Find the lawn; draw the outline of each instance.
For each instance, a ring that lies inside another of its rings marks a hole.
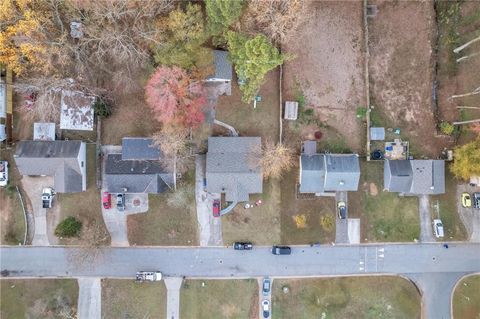
[[[349,192],[349,213],[351,217],[360,217],[362,226],[362,240],[378,242],[412,241],[419,238],[420,226],[418,211],[418,199],[415,197],[400,197],[397,193],[383,192],[383,162],[371,162],[367,163],[361,159],[361,165],[360,192]]]
[[[131,245],[159,245],[170,246],[185,245],[189,246],[198,244],[196,211],[194,193],[194,173],[191,171],[183,176],[183,185],[178,187],[186,187],[186,191],[182,193],[186,196],[183,200],[178,200],[178,203],[172,203],[172,197],[176,195],[172,192],[161,194],[149,194],[149,209],[147,213],[129,215],[127,220],[128,226],[128,238]],[[176,194],[182,192],[178,189]]]
[[[258,288],[257,281],[252,278],[247,280],[189,280],[185,281],[181,289],[180,302],[180,317],[185,318],[208,319],[231,319],[258,318]]]
[[[420,296],[413,284],[406,280],[399,277],[344,277],[346,278],[322,279],[274,280],[272,290],[272,317],[277,319],[304,318],[320,318],[324,319],[337,318],[369,318],[373,319],[382,318],[420,318],[421,313],[420,304],[421,306]]]
[[[67,314],[76,314],[78,295],[78,285],[76,280],[53,280],[49,279],[21,280],[8,280],[2,279],[0,282],[0,294],[1,298],[0,307],[0,318],[67,318]]]
[[[102,282],[102,318],[106,319],[129,318],[165,318],[166,310],[166,289],[163,282],[137,283],[133,280],[120,280],[104,279]]]
[[[457,206],[456,190],[457,185],[457,181],[452,174],[448,166],[445,169],[445,181],[446,193],[441,195],[431,196],[431,202],[433,206],[439,205],[439,212],[441,220],[444,226],[445,237],[443,239],[447,241],[455,240],[462,241],[467,240],[467,232],[460,218]],[[437,218],[437,214],[435,209],[433,209],[434,212],[432,217]]]
[[[284,244],[306,244],[320,242],[325,242],[329,243],[335,240],[335,200],[331,197],[314,197],[306,199],[297,199],[296,192],[296,188],[298,176],[298,167],[295,167],[285,175],[281,182],[281,242]]]
[[[459,282],[454,292],[452,304],[453,304],[453,319],[478,319],[480,315],[480,278],[479,274],[474,276],[470,276],[466,278]]]
[[[57,203],[53,204],[60,221],[69,216],[74,216],[83,223],[82,232],[79,238],[67,239],[59,239],[60,244],[80,244],[84,243],[88,230],[95,229],[109,237],[108,232],[104,223],[101,210],[100,190],[96,186],[96,149],[95,144],[87,144],[87,191],[79,193],[65,194],[67,193],[57,194]],[[104,242],[105,246],[109,244],[109,238]]]
[[[222,225],[223,239],[225,244],[231,244],[236,241],[249,241],[256,245],[269,245],[280,242],[282,238],[280,234],[281,226],[281,182],[278,180],[271,179],[264,182],[262,194],[254,195],[249,196],[251,205],[258,200],[262,200],[262,204],[249,209],[244,208],[244,203],[238,204],[231,213],[222,218]]]

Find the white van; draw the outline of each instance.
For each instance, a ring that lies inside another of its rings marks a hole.
[[[440,219],[434,219],[433,222],[433,227],[434,233],[437,238],[443,238],[444,236],[444,230],[443,225]]]

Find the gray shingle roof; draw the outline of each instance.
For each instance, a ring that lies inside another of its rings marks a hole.
[[[225,193],[226,201],[237,202],[248,201],[250,194],[261,193],[263,188],[262,174],[257,155],[261,147],[261,137],[209,137],[206,164],[207,191],[214,193]]]
[[[211,79],[216,78],[214,79],[232,80],[232,76],[233,72],[232,65],[229,61],[227,57],[228,57],[228,51],[214,50],[213,52],[214,56],[215,72],[215,74],[207,78]]]
[[[54,176],[54,187],[57,192],[64,193],[79,192],[86,189],[85,175],[86,161],[85,157],[78,159],[83,144],[84,149],[86,144],[80,141],[21,141],[17,143],[16,151],[14,156],[17,167],[22,175],[29,175],[36,176],[43,175]],[[83,161],[84,168],[81,166]]]
[[[302,154],[300,158],[301,164],[301,181],[299,189],[300,193],[322,193],[325,191],[324,186],[325,173],[324,166],[324,156],[320,154],[308,155]]]
[[[122,139],[122,160],[157,160],[161,157],[161,153],[159,149],[153,145],[153,140],[150,138],[137,138],[127,137]]]

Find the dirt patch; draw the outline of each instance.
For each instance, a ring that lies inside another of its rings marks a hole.
[[[378,188],[376,184],[374,183],[370,183],[369,186],[369,192],[371,196],[375,196],[378,195]]]
[[[286,63],[284,69],[284,100],[297,99],[303,93],[305,100],[305,108],[313,108],[322,125],[330,127],[348,140],[347,144],[352,150],[361,151],[363,130],[356,116],[356,108],[366,103],[363,75],[364,66],[363,59],[362,2],[341,2],[309,1],[308,5],[313,17],[298,30],[298,36],[284,46],[283,51],[295,54],[295,59]]]
[[[435,22],[435,14],[432,1],[419,2],[413,1],[380,1],[372,2],[377,5],[379,12],[375,18],[369,20],[370,75],[372,104],[380,115],[384,126],[401,128],[403,134],[411,141],[412,147],[419,151],[419,156],[437,157],[442,149],[449,145],[450,140],[436,136],[436,122],[434,116],[435,111],[432,98],[433,78],[433,54]]]

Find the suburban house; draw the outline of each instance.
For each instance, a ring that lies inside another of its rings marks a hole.
[[[155,194],[162,193],[171,189],[175,189],[176,183],[176,176],[173,170],[164,167],[161,162],[162,154],[160,150],[154,146],[152,138],[137,138],[127,137],[122,139],[122,148],[121,153],[108,154],[105,163],[105,171],[103,183],[104,188],[111,193],[144,193]]]
[[[345,191],[357,191],[360,177],[360,168],[358,154],[320,154],[316,152],[316,141],[306,141],[303,146],[302,152],[300,156],[300,170],[299,193],[311,193],[320,194],[328,192]]]
[[[263,185],[262,171],[260,165],[260,161],[261,137],[208,137],[208,151],[206,157],[206,188],[209,193],[225,193],[225,200],[232,203],[249,201],[249,194],[262,193]]]
[[[52,141],[46,141],[36,140],[34,141],[21,141],[17,143],[16,151],[14,157],[15,162],[19,170],[20,174],[32,176],[54,176],[54,189],[60,193],[72,193],[86,191],[86,143],[79,141],[64,140]]]
[[[445,193],[445,162],[442,160],[385,160],[384,165],[384,190],[391,192],[396,192],[408,195],[440,194]]]
[[[228,59],[228,51],[215,50],[213,51],[214,63],[214,72],[207,77],[205,81],[208,83],[217,83],[220,85],[216,85],[219,94],[231,95],[231,83],[233,76],[233,69],[232,65]]]

